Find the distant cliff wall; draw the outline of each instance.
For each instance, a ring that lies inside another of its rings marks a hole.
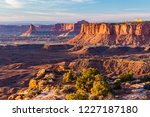
[[[112,45],[148,45],[150,44],[150,23],[122,23],[118,24],[82,24],[80,32],[81,33],[72,39],[68,41],[68,43],[73,44],[79,44],[83,45],[92,44]]]
[[[68,39],[73,37],[80,33],[80,31],[83,23],[84,24],[88,24],[88,22],[83,20],[81,21],[80,21],[74,24],[64,23],[60,23],[52,25],[41,25],[35,26],[31,24],[28,28],[29,29],[20,35],[20,36],[24,37],[37,36],[45,36],[54,37],[54,36],[62,38],[68,38]]]
[[[58,32],[61,31],[59,32],[69,31],[73,31],[74,29],[74,24],[55,24],[51,30],[49,31],[54,31]]]

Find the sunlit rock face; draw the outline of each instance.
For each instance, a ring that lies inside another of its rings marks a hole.
[[[39,36],[37,37],[42,36],[40,37],[45,36],[51,37],[66,38],[72,38],[78,34],[79,34],[82,26],[82,24],[88,24],[88,22],[83,20],[81,21],[80,21],[74,24],[72,23],[73,24],[69,23],[60,23],[52,25],[43,25],[43,26],[41,25],[37,26],[36,24],[36,26],[31,24],[25,32],[20,35],[22,37],[30,37]]]
[[[30,24],[28,30],[21,34],[20,36],[23,37],[37,37],[35,36],[39,37],[42,36],[40,37],[45,36],[51,36],[52,34],[50,32],[50,28],[52,28],[52,26],[51,25],[47,26],[49,25],[37,25],[37,26]]]
[[[66,31],[73,31],[74,29],[74,24],[55,24],[53,28],[52,27],[51,31],[58,31],[56,32],[63,31],[61,32]]]
[[[120,23],[110,24],[106,23],[102,24],[82,24],[80,32],[81,33],[72,39],[68,41],[68,43],[73,44],[79,44],[83,45],[92,44],[112,45],[132,45],[136,46],[143,45],[149,45],[150,43],[150,24],[149,22],[145,22],[139,23],[132,22],[130,23]]]
[[[29,28],[26,32],[21,35],[22,36],[28,37],[33,34],[36,33],[36,29],[34,25],[31,24],[29,27]]]

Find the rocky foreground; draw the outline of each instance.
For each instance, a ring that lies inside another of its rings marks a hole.
[[[150,75],[149,77],[150,69],[150,49],[147,47],[117,47],[95,46],[85,46],[65,45],[67,44],[59,45],[44,45],[24,45],[2,46],[0,48],[0,99],[60,99],[150,99],[150,83]],[[80,83],[80,78],[88,78],[93,79],[91,86],[80,89],[77,85],[82,84],[82,80]],[[85,76],[83,70],[89,70],[91,67],[95,71],[93,76],[93,72],[86,72],[89,74],[89,78]],[[99,86],[102,86],[103,91],[97,90]],[[85,94],[82,89],[87,89]],[[105,87],[108,86],[108,88]]]

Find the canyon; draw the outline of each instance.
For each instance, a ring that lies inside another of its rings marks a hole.
[[[36,77],[37,73],[42,70],[47,71],[46,73],[55,73],[56,75],[55,83],[48,85],[49,89],[52,85],[54,87],[58,87],[63,85],[62,79],[62,75],[66,70],[71,69],[77,72],[90,68],[94,68],[98,69],[100,73],[112,80],[117,78],[118,75],[125,74],[130,72],[134,73],[134,77],[136,77],[136,80],[142,80],[144,76],[150,74],[150,49],[142,47],[133,47],[135,48],[127,47],[95,47],[71,45],[63,44],[56,45],[42,44],[29,44],[25,45],[14,45],[0,46],[0,99],[22,99],[15,96],[25,94],[29,84],[30,80]],[[123,92],[128,90],[123,88],[120,93],[114,95],[120,96],[112,99],[150,99],[149,90],[142,89],[146,84],[146,82],[142,83],[142,81],[138,81],[134,84],[130,84],[131,86],[127,86],[129,92]],[[51,89],[45,94],[44,88],[43,89],[43,95],[42,93],[33,98],[27,98],[30,99],[54,99],[55,89]],[[139,90],[143,92],[137,92],[132,93],[132,90]],[[140,89],[139,87],[132,88],[133,86],[131,85],[140,85]],[[61,98],[64,99],[65,94],[63,93]],[[126,83],[130,83],[128,80]],[[46,87],[46,84],[42,87]],[[122,87],[124,87],[124,83]],[[63,88],[61,88],[61,86],[59,90]],[[137,83],[140,82],[141,84]],[[60,95],[57,96],[60,97]]]
[[[50,25],[34,25],[32,24],[28,25],[0,26],[0,35],[3,39],[0,38],[0,100],[8,99],[13,100],[20,100],[25,99],[29,100],[33,99],[47,100],[56,99],[60,100],[65,99],[65,95],[69,94],[63,91],[68,85],[74,92],[75,84],[71,83],[64,83],[63,80],[64,75],[69,69],[80,75],[82,71],[91,68],[97,69],[102,76],[108,80],[113,90],[110,99],[131,99],[135,100],[140,99],[150,99],[149,80],[150,82],[150,22],[139,22],[113,23],[90,23],[86,21],[82,20],[74,24],[72,23],[61,23]],[[127,81],[120,84],[121,89],[113,89],[112,84],[115,84],[119,76],[124,74],[128,76],[129,73],[133,73],[134,80],[131,82],[129,78]],[[12,43],[10,44],[7,43],[7,35]],[[42,89],[38,90],[35,88],[37,85]],[[44,80],[48,77],[53,79]],[[40,40],[44,41],[41,45]],[[1,43],[6,40],[5,44]],[[30,90],[31,86],[34,90]],[[28,43],[23,44],[24,41]],[[66,89],[69,91],[71,89]],[[44,73],[44,77],[42,73]],[[45,85],[45,81],[47,84]]]

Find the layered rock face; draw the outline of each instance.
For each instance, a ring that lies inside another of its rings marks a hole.
[[[69,32],[67,31],[73,32],[79,34],[82,26],[82,24],[89,24],[87,21],[83,20],[81,21],[76,22],[78,23],[72,24],[66,24],[64,23],[60,24],[56,24],[53,26],[54,27],[50,29],[50,31],[55,32]]]
[[[50,33],[51,33],[57,37],[60,38],[73,38],[74,36],[74,24],[68,24],[62,23],[64,24],[57,24],[53,25],[51,29],[50,28]]]
[[[73,31],[74,29],[74,24],[55,24],[53,28],[52,27],[51,31],[55,31],[59,32],[60,30],[60,32],[69,31]]]
[[[108,75],[112,75],[113,77],[116,73],[117,75],[120,74],[127,73],[132,71],[133,73],[137,75],[148,74],[150,71],[150,65],[148,60],[148,62],[140,61],[131,60],[125,59],[114,59],[110,58],[112,59],[94,59],[90,60],[88,59],[84,59],[76,60],[70,63],[69,64],[68,66],[72,69],[78,70],[79,71],[83,71],[81,70],[86,69],[90,67],[99,69],[102,73],[103,74]]]
[[[78,22],[74,24],[74,32],[78,33],[76,34],[80,33],[80,32],[82,25],[82,24],[86,24],[85,25],[90,23],[84,20],[81,21],[78,21]]]
[[[34,25],[31,24],[29,27],[29,28],[26,32],[21,35],[21,36],[26,37],[28,37],[33,34],[36,33],[36,29]]]
[[[49,25],[49,26],[47,25],[43,26],[39,25],[41,26],[35,26],[31,24],[29,27],[29,29],[20,36],[24,37],[37,36],[43,36],[54,37],[58,38],[56,37],[65,38],[72,38],[81,32],[80,31],[80,30],[82,26],[82,24],[88,24],[88,22],[83,20],[78,22],[74,24],[59,23],[54,25]]]
[[[83,24],[80,31],[80,34],[75,37],[72,39],[68,41],[68,43],[73,44],[78,44],[85,45],[89,44],[96,45],[94,44],[111,45],[123,45],[121,46],[128,45],[133,45],[137,46],[142,45],[150,45],[150,23],[146,22],[147,23],[142,22],[144,23],[129,23],[111,24]]]

